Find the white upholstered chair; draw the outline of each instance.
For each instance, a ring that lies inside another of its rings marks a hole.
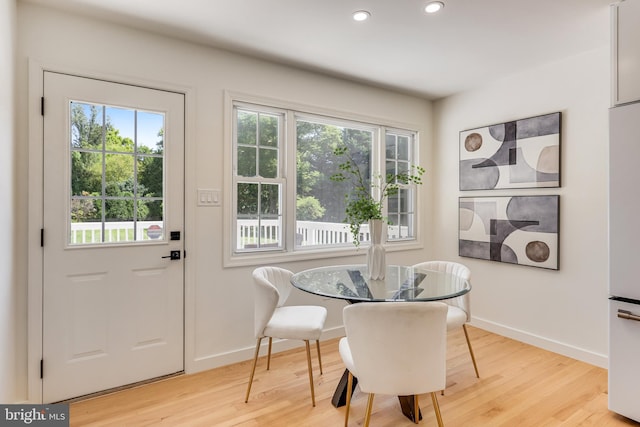
[[[351,398],[351,392],[354,375],[358,380],[361,391],[369,393],[364,425],[369,426],[374,393],[402,396],[414,396],[414,412],[417,424],[419,417],[418,394],[431,393],[432,400],[439,426],[443,425],[435,391],[443,390],[446,380],[446,327],[447,305],[439,302],[396,302],[378,303],[359,303],[347,306],[343,309],[343,314],[346,337],[341,339],[339,346],[339,352],[349,372],[348,379],[345,423],[347,427]]]
[[[471,317],[470,304],[470,291],[462,296],[442,301],[448,305],[449,309],[447,315],[447,330],[452,330],[461,327],[463,328],[470,355],[472,360],[476,376],[479,378],[479,372],[467,330],[466,323],[470,321]],[[469,281],[471,273],[469,268],[460,263],[445,261],[428,261],[414,265],[413,267],[450,273]]]
[[[262,339],[268,336],[269,340],[268,346],[267,369],[269,370],[272,344],[272,338],[300,340],[305,341],[307,357],[312,404],[315,407],[315,397],[309,340],[316,340],[318,360],[321,374],[322,368],[319,340],[327,314],[326,308],[319,306],[284,306],[292,288],[290,279],[293,274],[291,271],[277,267],[261,267],[253,270],[253,277],[255,293],[255,323],[254,332],[257,340],[252,369],[246,394],[245,403],[248,402]]]

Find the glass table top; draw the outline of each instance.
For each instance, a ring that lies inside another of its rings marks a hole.
[[[447,299],[460,296],[470,291],[471,287],[468,281],[449,273],[435,271],[404,266],[388,265],[384,280],[369,280],[366,265],[338,265],[305,270],[293,275],[290,282],[297,288],[313,294],[352,301],[431,301]]]

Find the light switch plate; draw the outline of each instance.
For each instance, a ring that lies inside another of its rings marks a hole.
[[[216,189],[198,189],[197,197],[198,203],[197,201],[198,206],[205,206],[214,207],[221,206],[221,201],[220,190]]]

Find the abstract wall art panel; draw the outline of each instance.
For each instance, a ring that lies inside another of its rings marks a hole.
[[[560,187],[560,142],[561,112],[553,113],[460,132],[460,153],[459,180],[460,190],[480,190],[516,188]]]
[[[559,270],[559,195],[545,195],[541,196],[468,197],[459,197],[459,256]]]

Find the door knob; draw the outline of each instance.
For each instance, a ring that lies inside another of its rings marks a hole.
[[[171,252],[170,250],[170,255],[166,256],[161,257],[163,258],[168,258],[171,260],[180,260],[181,258],[180,250],[172,250]]]

